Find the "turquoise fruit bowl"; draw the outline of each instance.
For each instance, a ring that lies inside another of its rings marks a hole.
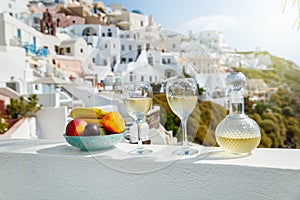
[[[67,142],[71,145],[78,148],[83,151],[89,151],[104,150],[112,148],[123,139],[123,133],[119,133],[121,134],[115,134],[100,136],[68,136],[64,134],[64,136]]]

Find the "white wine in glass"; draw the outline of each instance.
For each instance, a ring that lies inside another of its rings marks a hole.
[[[123,93],[122,95],[123,101],[125,108],[129,114],[136,122],[138,129],[138,141],[137,148],[129,153],[129,154],[140,155],[145,155],[150,154],[153,150],[145,149],[142,143],[141,134],[141,123],[149,110],[150,110],[152,103],[152,89],[149,83],[137,82],[131,82],[129,83],[124,83],[123,86]]]
[[[181,128],[183,132],[183,146],[179,149],[172,153],[178,155],[193,155],[198,153],[198,150],[193,149],[189,147],[187,137],[187,121],[188,117],[195,107],[197,103],[198,99],[198,91],[196,82],[191,78],[174,78],[167,81],[166,91],[166,95],[168,103],[172,111],[178,116],[181,121]]]

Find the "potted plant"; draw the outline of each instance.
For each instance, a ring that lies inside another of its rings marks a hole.
[[[8,115],[6,121],[10,127],[21,118],[24,117],[34,117],[36,112],[42,108],[42,106],[38,104],[38,98],[36,94],[32,94],[30,95],[29,95],[27,100],[22,96],[18,99],[11,99],[9,104],[6,107],[7,115]]]

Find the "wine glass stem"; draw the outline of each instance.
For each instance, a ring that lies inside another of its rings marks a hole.
[[[137,119],[136,122],[138,130],[138,140],[137,149],[142,151],[143,149],[143,147],[141,135],[141,125],[142,127],[141,123],[141,119]]]
[[[188,144],[187,135],[187,119],[188,119],[187,117],[183,117],[181,120],[181,124],[183,133],[183,147],[184,149],[188,149],[189,148]]]

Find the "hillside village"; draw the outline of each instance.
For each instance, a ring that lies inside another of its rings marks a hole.
[[[0,100],[2,109],[9,103],[9,99],[32,94],[37,94],[40,103],[45,110],[52,108],[82,106],[104,106],[111,105],[117,95],[113,91],[120,90],[121,81],[148,81],[162,86],[157,92],[163,92],[163,83],[171,77],[188,75],[196,79],[200,88],[204,88],[204,93],[200,96],[204,100],[209,100],[224,106],[225,102],[224,98],[226,92],[224,81],[226,74],[234,68],[240,68],[262,70],[271,70],[272,60],[268,54],[259,54],[259,48],[250,54],[240,54],[226,43],[224,35],[217,30],[209,30],[198,33],[189,32],[188,36],[171,30],[165,29],[155,21],[155,16],[145,14],[139,10],[128,10],[120,4],[105,5],[101,2],[86,1],[44,0],[27,0],[17,1],[5,0],[1,2],[0,25],[0,57],[1,61],[0,86]],[[271,93],[275,92],[278,88],[269,88],[263,79],[248,79],[246,89],[251,101],[267,101]],[[46,83],[39,82],[42,77],[57,77],[61,82]],[[47,121],[46,117],[40,123]],[[62,87],[56,89],[57,84]]]

